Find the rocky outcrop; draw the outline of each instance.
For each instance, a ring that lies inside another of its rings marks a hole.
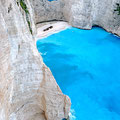
[[[47,0],[31,0],[33,9],[34,9],[36,18],[36,23],[38,23],[44,21],[55,20],[59,20],[68,21],[72,26],[77,27],[83,29],[91,29],[93,25],[94,26],[99,26],[105,29],[110,32],[120,35],[120,15],[118,15],[118,13],[114,11],[116,8],[116,3],[120,3],[120,0],[58,0],[50,2]]]
[[[34,10],[35,16],[35,22],[37,23],[50,21],[61,20],[65,21],[64,17],[63,12],[64,3],[63,0],[54,0],[50,2],[51,1],[45,0],[29,0],[31,1],[31,5]]]
[[[63,118],[67,118],[70,108],[70,101],[68,97],[63,94],[56,82],[51,72],[48,67],[44,64],[42,58],[39,54],[36,48],[34,36],[36,33],[36,29],[35,24],[42,22],[55,20],[59,20],[68,21],[72,26],[84,29],[90,29],[94,26],[97,25],[102,27],[108,31],[116,34],[120,35],[120,17],[114,10],[116,6],[116,3],[120,2],[120,0],[59,0],[55,1],[39,0],[24,0],[27,5],[29,12],[27,15],[18,2],[20,0],[0,0],[0,120],[60,120]],[[32,30],[32,34],[31,36],[30,27]]]
[[[119,35],[120,35],[120,15],[118,15],[118,13],[114,11],[116,8],[116,3],[120,3],[120,0],[73,0],[65,0],[64,15],[66,19],[72,26],[84,29],[91,29],[93,25],[94,26],[96,25],[101,27],[105,29],[110,32],[115,33]]]
[[[63,118],[67,118],[70,108],[70,101],[68,97],[63,94],[56,82],[50,70],[46,66],[43,62],[42,58],[39,54],[36,48],[34,36],[36,30],[34,22],[34,16],[33,11],[31,7],[31,3],[27,0],[25,1],[27,5],[29,12],[29,20],[33,32],[32,36],[27,22],[25,12],[17,2],[17,0],[1,0],[0,3],[0,120],[60,120]]]

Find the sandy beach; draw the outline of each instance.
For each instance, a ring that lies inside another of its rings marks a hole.
[[[37,30],[36,40],[44,38],[44,37],[47,37],[50,36],[51,34],[56,33],[66,29],[70,27],[72,27],[66,22],[47,23],[46,25],[41,26]],[[52,28],[50,28],[49,30],[46,30],[48,28],[52,26]],[[45,30],[46,30],[46,31]]]

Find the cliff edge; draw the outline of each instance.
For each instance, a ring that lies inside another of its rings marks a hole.
[[[37,51],[35,42],[36,28],[37,25],[44,22],[57,21],[61,20],[66,21],[72,26],[84,29],[90,29],[94,26],[99,26],[110,32],[111,32],[120,36],[120,16],[114,11],[116,8],[116,3],[120,3],[120,0],[59,0],[55,1],[41,0],[0,0],[0,120],[60,120],[64,118],[67,118],[70,110],[70,99],[62,93],[53,76],[51,72],[47,66],[43,62],[42,58]]]
[[[36,28],[34,22],[34,16],[31,4],[28,0],[23,1],[13,0],[1,0],[0,3],[0,120],[60,120],[67,117],[70,109],[70,99],[62,93],[53,76],[51,72],[48,67],[44,64],[42,58],[37,51],[34,36],[36,33]]]
[[[103,28],[109,32],[111,32],[120,36],[120,16],[117,11],[113,11],[117,9],[116,3],[120,3],[120,0],[54,0],[50,2],[51,1],[45,0],[31,0],[32,6],[32,7],[34,10],[35,16],[35,20],[36,24],[47,21],[57,20],[61,20],[66,21],[71,25],[74,27],[80,28],[83,29],[91,29],[93,25],[94,26],[99,26]]]

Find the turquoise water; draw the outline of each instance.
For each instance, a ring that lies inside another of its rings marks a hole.
[[[82,30],[75,28],[71,28],[37,41],[37,47],[39,51],[43,57],[43,59],[46,64],[51,70],[57,82],[61,88],[64,94],[67,94],[71,99],[72,104],[71,111],[72,115],[71,116],[71,120],[120,120],[120,38],[116,37],[100,28],[95,27],[91,30]]]

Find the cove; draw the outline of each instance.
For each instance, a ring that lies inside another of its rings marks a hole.
[[[71,110],[71,116],[70,120],[120,120],[120,38],[113,35],[98,27],[95,27],[91,30],[83,30],[71,27],[71,28],[65,30],[58,33],[52,35],[46,38],[38,40],[37,45],[38,50],[42,56],[45,63],[51,70],[57,82],[65,95],[66,93],[70,98],[72,103]]]

